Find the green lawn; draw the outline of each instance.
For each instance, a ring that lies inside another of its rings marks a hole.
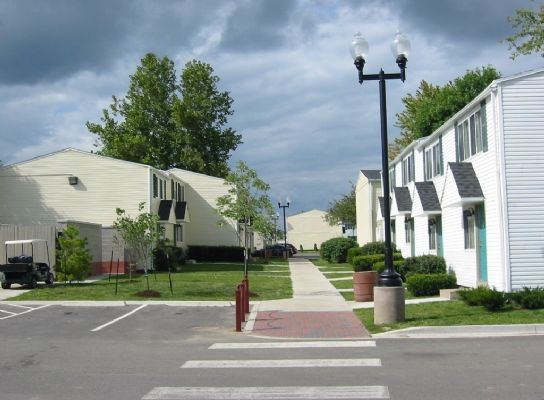
[[[407,328],[411,327],[430,326],[477,325],[496,325],[515,324],[544,323],[544,310],[528,310],[512,308],[497,312],[491,312],[482,307],[467,306],[463,301],[455,301],[423,303],[405,306],[405,321],[400,323],[383,325],[374,325],[374,309],[358,309],[354,311],[371,333],[378,333]],[[347,269],[351,266],[345,263],[341,264],[329,263],[324,260],[320,259],[312,262],[323,272],[338,271],[340,267]],[[338,289],[349,289],[353,288],[352,280],[330,281]],[[345,299],[349,301],[354,301],[354,292],[341,292]],[[326,274],[327,278],[341,277],[343,274]],[[404,298],[409,299],[416,298],[407,290]]]
[[[519,324],[544,323],[544,309],[537,310],[512,309],[496,312],[491,312],[479,306],[469,306],[459,300],[454,301],[427,303],[408,305],[405,306],[405,313],[406,321],[394,324],[374,325],[373,318],[374,309],[361,309],[355,310],[356,314],[371,333],[377,333],[384,332],[412,327],[433,326],[476,325],[494,325]]]
[[[20,295],[9,300],[92,300],[96,301],[105,300],[190,300],[194,301],[235,300],[235,286],[240,283],[243,277],[243,264],[221,264],[188,264],[183,266],[182,272],[171,274],[173,295],[170,290],[168,273],[149,274],[149,290],[160,292],[160,297],[141,297],[136,293],[147,290],[147,281],[145,276],[140,274],[133,274],[130,282],[128,275],[120,276],[117,283],[117,294],[115,294],[116,280],[113,275],[110,279],[106,278],[93,283],[69,284],[57,283],[52,286],[41,285],[36,289]],[[275,261],[269,264],[250,265],[248,271],[251,300],[266,300],[288,298],[292,297],[292,289],[287,262]]]

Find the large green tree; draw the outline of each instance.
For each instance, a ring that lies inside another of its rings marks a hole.
[[[518,29],[516,33],[503,40],[508,43],[511,54],[511,58],[514,59],[521,55],[527,55],[535,52],[540,53],[544,58],[544,4],[540,4],[537,10],[532,10],[525,8],[516,9],[516,14],[507,18],[514,29]]]
[[[241,142],[241,137],[228,127],[228,117],[232,115],[232,99],[227,91],[222,92],[217,89],[218,77],[213,74],[213,68],[208,64],[194,60],[186,64],[181,76],[181,83],[177,81],[174,63],[166,57],[160,58],[149,52],[143,58],[135,73],[130,76],[130,83],[127,93],[123,98],[113,97],[113,101],[108,109],[104,109],[100,123],[87,122],[87,129],[97,136],[98,153],[121,159],[147,164],[163,170],[175,167],[222,177],[227,176],[229,155]]]
[[[409,94],[402,99],[405,109],[396,115],[397,119],[396,125],[401,128],[400,137],[394,140],[397,145],[404,147],[419,138],[428,136],[458,111],[471,101],[494,80],[501,76],[494,67],[489,66],[467,71],[464,75],[453,80],[441,87],[422,81],[415,95]]]
[[[329,202],[329,207],[325,216],[325,219],[331,226],[341,224],[351,227],[356,227],[356,188],[353,184],[349,194],[343,195],[340,199]]]
[[[245,275],[247,276],[248,245],[247,236],[250,226],[252,230],[259,233],[265,237],[271,237],[274,231],[275,227],[272,221],[272,217],[274,210],[268,194],[270,187],[267,183],[260,178],[255,170],[250,168],[245,162],[239,161],[236,166],[235,170],[230,172],[225,179],[225,183],[228,187],[228,194],[221,196],[217,199],[217,211],[222,217],[222,224],[226,220],[237,221],[243,223],[243,236],[239,239],[244,243],[245,251],[244,264]]]
[[[182,145],[182,159],[186,170],[201,171],[209,175],[225,177],[229,171],[228,162],[230,155],[230,151],[236,149],[237,145],[241,143],[241,136],[236,134],[234,130],[227,126],[229,116],[233,115],[232,106],[233,100],[228,92],[220,92],[216,86],[220,79],[213,74],[211,65],[194,60],[186,64],[181,76],[181,101],[176,104],[174,116],[177,126],[184,131],[185,141]]]

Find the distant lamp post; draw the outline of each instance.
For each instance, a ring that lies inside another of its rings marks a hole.
[[[278,207],[283,209],[283,216],[284,234],[284,243],[286,258],[288,258],[287,239],[286,219],[286,208],[289,208],[290,202],[290,201],[287,197],[286,202],[286,204],[281,205],[281,202],[278,202]]]
[[[272,218],[274,221],[274,227],[275,225],[274,234],[274,243],[277,243],[277,225],[279,217],[279,213],[276,213]]]
[[[399,79],[404,82],[407,59],[410,48],[410,42],[402,33],[397,32],[391,46],[391,50],[396,58],[396,62],[400,69],[400,73],[384,73],[382,68],[378,74],[364,74],[363,71],[368,53],[369,47],[368,43],[358,31],[354,36],[351,46],[351,54],[358,72],[359,84],[366,80],[379,80],[380,109],[381,129],[382,163],[383,201],[385,244],[385,271],[379,276],[378,285],[388,287],[402,287],[402,281],[400,275],[394,271],[391,241],[390,211],[389,190],[387,123],[386,104],[386,80],[393,79]]]

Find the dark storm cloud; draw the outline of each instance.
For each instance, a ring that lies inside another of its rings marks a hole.
[[[240,2],[233,14],[229,19],[221,46],[226,50],[235,51],[252,51],[267,50],[278,47],[285,41],[285,27],[289,22],[290,17],[297,4],[291,0],[275,0],[273,1],[254,1]]]
[[[501,0],[489,1],[467,0],[446,1],[428,0],[386,0],[387,4],[398,13],[400,23],[405,30],[417,31],[426,36],[429,42],[446,42],[451,44],[455,43],[461,50],[464,45],[470,48],[497,43],[512,33],[507,17],[514,14],[517,7],[530,7],[535,5],[528,0]]]
[[[44,80],[53,80],[64,78],[76,71],[86,69],[95,71],[106,68],[123,46],[123,36],[132,17],[129,0],[121,0],[113,2],[107,0],[83,1],[60,0],[46,1],[15,0],[0,2],[0,83],[32,84]]]

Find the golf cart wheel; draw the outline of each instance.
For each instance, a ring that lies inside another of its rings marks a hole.
[[[52,273],[48,273],[47,278],[45,281],[45,283],[49,285],[53,284],[54,280],[54,275]]]
[[[1,285],[2,289],[10,289],[11,287],[11,283],[2,283]]]
[[[37,283],[37,279],[34,277],[33,277],[29,285],[31,289],[33,289],[37,288],[38,284]]]

